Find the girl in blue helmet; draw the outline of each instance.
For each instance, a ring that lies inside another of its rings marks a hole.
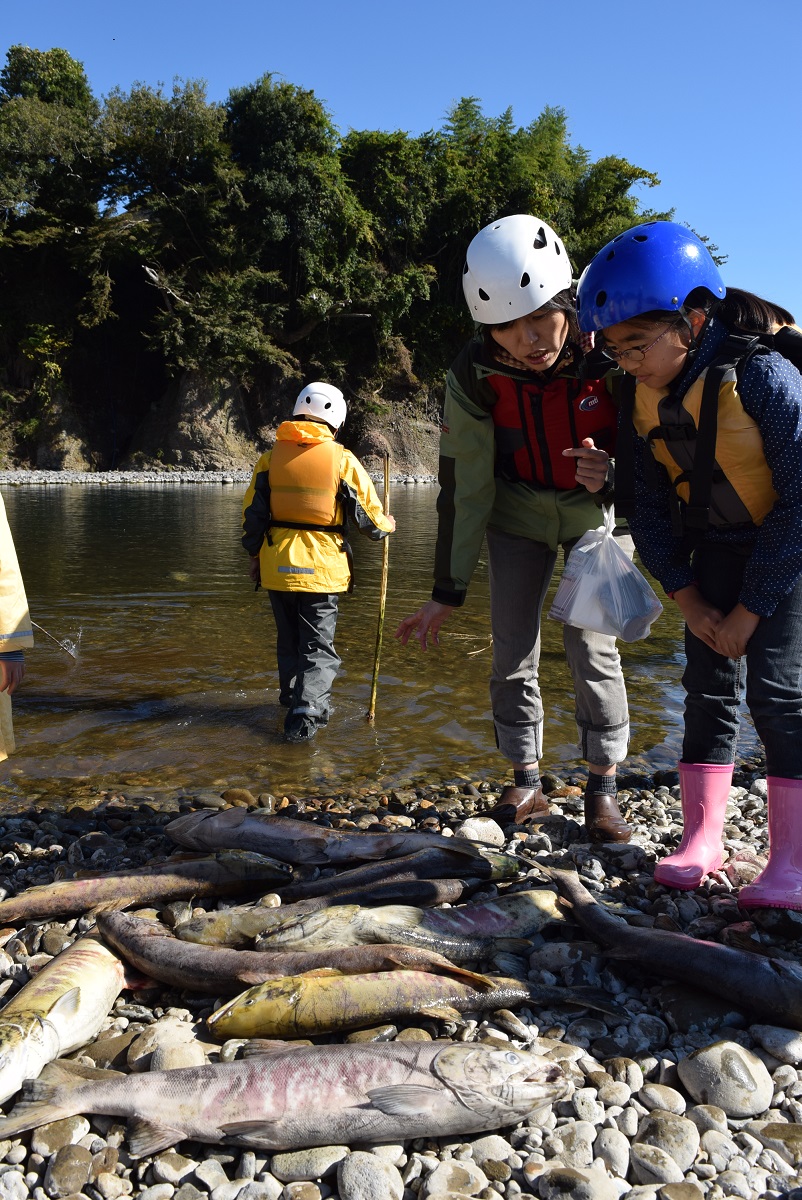
[[[644,564],[679,606],[686,620],[685,727],[680,775],[684,829],[680,846],[655,867],[655,880],[671,888],[692,889],[723,862],[722,834],[733,771],[744,660],[747,666],[746,699],[766,752],[770,849],[769,865],[738,896],[743,907],[802,908],[802,376],[785,354],[794,354],[791,314],[746,293],[727,291],[706,246],[685,227],[669,222],[652,222],[627,231],[602,248],[586,270],[577,289],[580,328],[596,333],[606,352],[630,377],[623,394],[616,459],[616,508],[629,516],[633,537]],[[593,491],[607,482],[607,455],[599,452]]]

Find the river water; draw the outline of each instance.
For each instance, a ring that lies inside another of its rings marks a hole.
[[[335,685],[331,723],[310,745],[288,745],[280,739],[284,710],[279,707],[272,618],[266,594],[254,592],[238,533],[243,484],[6,487],[3,492],[34,620],[50,633],[79,646],[75,660],[39,634],[35,650],[26,653],[27,678],[13,700],[18,752],[0,767],[0,797],[56,802],[109,790],[132,795],[227,785],[300,796],[359,787],[386,787],[446,780],[501,780],[507,769],[494,747],[487,688],[490,661],[487,569],[479,565],[467,604],[443,629],[440,648],[421,654],[416,641],[403,649],[391,633],[430,593],[437,487],[419,484],[393,487],[391,499],[399,530],[391,537],[389,589],[375,724],[367,724],[382,554],[380,545],[354,536],[357,582],[355,595],[342,599],[336,646],[344,662]],[[668,605],[648,640],[622,647],[634,729],[629,768],[652,770],[676,765],[681,735],[681,626],[675,606]],[[565,772],[578,765],[571,682],[562,653],[561,626],[545,620],[540,678],[547,711],[543,768]]]

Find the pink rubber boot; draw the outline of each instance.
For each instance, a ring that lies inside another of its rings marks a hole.
[[[677,850],[659,862],[654,871],[655,880],[665,886],[682,890],[690,890],[698,887],[704,877],[720,866],[723,860],[722,834],[726,806],[729,795],[733,771],[733,764],[691,764],[680,763],[679,768],[684,829],[682,840]]]
[[[745,908],[765,907],[802,910],[802,780],[768,777],[768,796],[769,860],[767,866],[753,882],[741,888],[738,898],[738,905]]]

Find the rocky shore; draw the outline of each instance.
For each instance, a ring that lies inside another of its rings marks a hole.
[[[0,486],[58,486],[81,485],[106,486],[133,486],[175,484],[195,485],[200,484],[229,485],[248,483],[252,472],[243,470],[217,470],[195,471],[176,468],[169,470],[118,471],[95,472],[62,470],[56,471],[28,470],[0,470]],[[391,484],[419,484],[436,482],[436,476],[429,474],[413,474],[399,472],[390,474]],[[374,481],[383,481],[383,472],[375,470],[368,471]]]
[[[82,1116],[56,1121],[14,1141],[0,1142],[0,1200],[120,1200],[236,1200],[421,1200],[463,1197],[575,1197],[588,1200],[748,1200],[802,1196],[802,1032],[762,1022],[759,997],[746,994],[724,1001],[608,957],[570,921],[547,924],[518,969],[534,983],[601,988],[627,1012],[623,1017],[567,1005],[463,1016],[457,1021],[428,1019],[370,1029],[326,1040],[491,1040],[542,1053],[560,1063],[574,1083],[574,1094],[520,1127],[461,1139],[428,1138],[397,1145],[333,1146],[271,1154],[183,1142],[174,1149],[135,1162],[129,1157],[124,1127],[110,1118]],[[78,871],[140,867],[177,851],[163,828],[178,812],[251,805],[341,828],[419,828],[477,840],[521,854],[525,870],[513,890],[542,883],[537,864],[577,868],[585,887],[642,929],[668,929],[798,962],[802,954],[802,916],[767,910],[750,920],[737,908],[737,887],[757,873],[766,850],[765,782],[757,763],[736,772],[725,829],[726,864],[693,893],[670,892],[653,882],[653,861],[679,838],[681,818],[677,782],[671,775],[623,779],[622,807],[635,830],[630,845],[591,846],[584,835],[581,790],[569,780],[545,777],[552,815],[536,823],[502,829],[486,816],[499,790],[485,783],[300,798],[232,789],[157,795],[98,795],[95,805],[0,814],[0,898]],[[230,1059],[242,1052],[239,1039],[215,1047],[203,1023],[218,1001],[156,985],[122,993],[97,1040],[74,1056],[85,1065],[138,1073],[154,1067]],[[0,996],[9,998],[59,950],[94,924],[88,916],[75,920],[36,922],[0,932]],[[471,899],[490,898],[505,885],[486,884]]]

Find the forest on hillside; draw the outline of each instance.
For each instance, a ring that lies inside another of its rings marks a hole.
[[[528,124],[516,127],[511,111],[489,118],[473,96],[457,101],[442,126],[420,134],[366,130],[338,131],[323,102],[312,92],[268,75],[231,92],[224,104],[208,101],[202,80],[176,80],[170,89],[138,84],[95,98],[82,66],[64,50],[9,49],[0,82],[0,462],[59,466],[59,435],[68,425],[94,469],[176,460],[166,425],[153,418],[181,393],[222,399],[236,394],[244,440],[258,442],[282,405],[315,376],[340,384],[363,422],[374,412],[435,414],[446,368],[470,328],[460,282],[466,246],[478,229],[499,216],[524,211],[542,216],[562,234],[577,273],[606,241],[637,221],[665,215],[643,208],[637,190],[658,184],[656,174],[613,155],[594,160],[570,139],[566,112],[548,106]]]

